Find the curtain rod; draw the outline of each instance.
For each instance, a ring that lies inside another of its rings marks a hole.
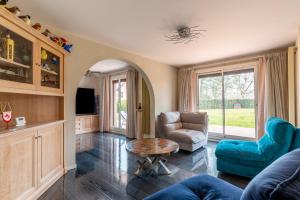
[[[243,62],[252,62],[257,61],[260,59],[258,58],[263,58],[263,56],[255,56],[257,57],[252,57],[241,59],[237,59],[225,61],[216,62],[208,64],[194,66],[189,69],[193,69],[195,70],[199,69],[204,69],[212,67],[218,67],[232,65],[237,64]]]
[[[265,56],[266,55],[270,53],[282,52],[287,51],[289,47],[283,47],[285,48],[275,49],[259,53],[254,54],[247,56],[242,56],[239,58],[234,58],[230,59],[230,58],[217,61],[213,61],[205,63],[196,64],[192,66],[189,66],[181,68],[182,69],[192,69],[196,70],[199,69],[203,69],[213,67],[217,67],[229,65],[237,64],[241,62],[245,62],[258,61],[259,58],[264,58]],[[296,48],[296,46],[291,46],[292,48]]]

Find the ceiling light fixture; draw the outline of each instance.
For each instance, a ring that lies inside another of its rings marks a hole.
[[[173,44],[183,43],[181,44],[186,44],[203,35],[203,32],[205,32],[208,30],[199,29],[198,27],[200,26],[195,26],[191,27],[184,25],[182,25],[177,27],[176,32],[166,36],[167,40],[165,41],[169,41],[175,43]]]

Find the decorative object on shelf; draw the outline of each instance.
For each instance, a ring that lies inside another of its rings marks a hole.
[[[22,15],[24,16],[19,16],[19,18],[23,20],[27,25],[31,25],[31,16],[29,15]]]
[[[42,71],[49,73],[53,75],[58,75],[58,73],[50,68],[48,64],[42,64]]]
[[[203,32],[205,32],[208,30],[199,29],[198,27],[200,26],[196,26],[190,27],[186,25],[181,25],[176,28],[176,31],[171,34],[166,36],[167,40],[165,41],[169,41],[174,43],[175,44],[179,43],[186,44],[201,36]]]
[[[67,52],[71,53],[71,49],[72,51],[73,44],[67,44],[63,47]]]
[[[5,122],[7,126],[6,127],[8,130],[8,125],[12,118],[12,109],[9,103],[8,102],[6,103],[1,103],[0,105],[1,113],[3,121],[4,122]]]
[[[16,75],[21,77],[25,77],[24,69],[18,69]]]
[[[41,59],[45,61],[46,60],[48,59],[48,55],[46,50],[44,49],[42,49],[41,52]]]
[[[64,48],[67,52],[71,53],[71,50],[73,46],[73,44],[67,44],[67,40],[65,38],[61,37],[58,36],[52,33],[51,32],[49,29],[46,29],[42,34],[49,38],[50,39],[58,45]]]
[[[45,30],[42,34],[49,38],[50,38],[51,33],[49,29],[45,29]]]
[[[51,60],[52,64],[57,65],[59,64],[59,62],[57,58],[58,57],[53,56]]]
[[[2,6],[2,7],[6,5],[7,4],[9,0],[0,0],[0,6]]]
[[[27,46],[25,45],[22,49],[22,59],[28,66],[30,63],[30,53]]]
[[[20,16],[21,12],[22,11],[18,8],[20,7],[14,6],[10,8],[6,7],[6,9],[17,16]]]
[[[6,38],[2,38],[2,42],[4,47],[4,53],[3,51],[4,57],[4,58],[10,61],[13,61],[14,59],[14,53],[15,43],[13,39],[11,39],[10,34],[8,34],[4,37]]]
[[[63,47],[67,44],[67,40],[65,38],[61,37],[60,38],[58,44]]]
[[[16,124],[16,126],[22,126],[26,125],[26,120],[24,116],[22,117],[17,117],[15,118]]]
[[[40,23],[36,23],[32,26],[35,30],[40,31],[42,27]]]
[[[47,70],[51,70],[51,69],[47,63],[43,64],[42,63],[42,68]]]

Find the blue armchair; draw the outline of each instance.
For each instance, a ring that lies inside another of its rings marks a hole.
[[[220,200],[218,199],[226,200],[256,200],[265,199],[280,200],[284,199],[295,200],[300,200],[300,149],[297,149],[281,157],[266,168],[253,179],[244,190],[238,188],[220,179],[206,175],[196,176],[179,183],[175,184],[156,193],[146,198],[145,200]]]
[[[217,159],[217,169],[222,172],[239,175],[242,176],[252,178],[273,162],[273,161],[290,151],[293,145],[296,147],[299,144],[293,144],[294,136],[295,129],[293,125],[288,122],[278,118],[272,118],[269,119],[266,123],[265,128],[265,134],[258,142],[254,142],[235,140],[223,140],[218,144],[215,152]]]

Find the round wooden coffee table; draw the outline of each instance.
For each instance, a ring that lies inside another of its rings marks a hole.
[[[139,160],[138,161],[138,168],[134,174],[139,175],[141,172],[146,171],[153,170],[157,175],[161,175],[166,174],[168,175],[172,173],[167,167],[165,164],[166,160],[165,157],[169,156],[173,153],[177,153],[179,149],[179,145],[175,142],[167,139],[157,138],[152,138],[150,139],[140,139],[129,141],[126,145],[126,149],[130,152],[137,155],[143,159]],[[161,167],[164,171],[164,173],[159,173],[159,168]]]

